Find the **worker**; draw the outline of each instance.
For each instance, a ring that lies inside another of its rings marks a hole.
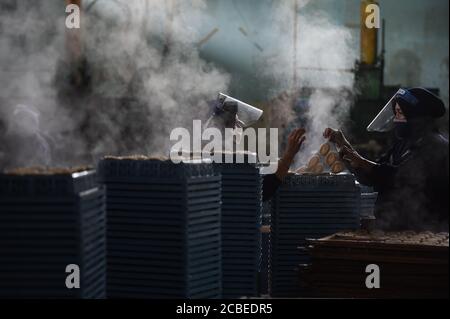
[[[50,165],[52,158],[52,151],[54,148],[54,140],[41,129],[40,120],[40,112],[36,107],[28,105],[23,105],[19,104],[14,107],[8,115],[8,121],[4,137],[4,154],[8,156],[2,160],[0,164],[2,169],[24,166],[46,166]]]
[[[297,128],[292,131],[289,136],[286,149],[283,155],[279,160],[277,170],[275,174],[264,175],[263,180],[263,201],[267,201],[271,199],[282,182],[287,175],[296,155],[300,150],[306,138],[305,133],[305,129],[301,128]]]
[[[206,127],[214,127],[222,129],[229,128],[241,128],[246,127],[258,121],[262,115],[263,111],[226,95],[221,93],[216,101],[212,102],[213,110],[213,114],[207,122]],[[286,149],[278,164],[276,173],[264,175],[263,180],[263,200],[267,201],[273,196],[283,180],[288,174],[289,169],[306,138],[304,128],[297,128],[290,133]],[[234,139],[233,141],[224,141],[226,142],[235,143]]]
[[[385,230],[448,231],[449,227],[448,215],[449,211],[448,193],[449,189],[449,150],[448,140],[437,130],[436,119],[444,116],[446,111],[443,101],[428,90],[420,88],[400,89],[387,104],[368,127],[368,131],[393,132],[394,145],[376,162],[363,158],[351,145],[341,131],[330,128],[325,129],[324,137],[335,143],[340,150],[340,155],[349,170],[355,174],[360,183],[374,187],[379,192],[375,213],[378,227]]]

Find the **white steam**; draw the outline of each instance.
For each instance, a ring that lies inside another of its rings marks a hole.
[[[299,154],[293,168],[297,168],[306,161],[325,141],[321,135],[327,127],[342,128],[348,118],[353,96],[352,96],[354,80],[353,69],[357,54],[354,49],[354,39],[350,30],[342,24],[338,24],[325,12],[310,7],[315,4],[309,0],[298,1],[297,12],[297,38],[294,42],[295,17],[293,1],[284,1],[277,4],[275,10],[275,25],[270,26],[276,33],[280,44],[278,54],[272,56],[268,62],[266,72],[278,79],[278,83],[284,82],[284,86],[290,89],[291,95],[308,100],[309,107],[307,112],[299,111],[302,122],[306,122],[307,138],[303,149]]]
[[[198,50],[198,43],[205,35],[201,26],[214,24],[206,11],[206,0],[84,0],[81,33],[83,50],[87,65],[81,73],[90,85],[79,95],[77,89],[70,90],[69,82],[78,80],[69,77],[71,67],[67,63],[65,18],[64,5],[51,1],[18,1],[15,10],[0,4],[0,133],[0,166],[20,165],[19,158],[25,149],[32,154],[43,150],[39,143],[16,143],[21,137],[12,128],[15,122],[13,115],[17,105],[28,105],[39,117],[39,129],[33,136],[42,136],[51,149],[46,156],[51,158],[30,157],[31,165],[57,165],[90,164],[104,154],[122,155],[141,153],[152,155],[168,154],[170,131],[176,127],[191,127],[193,118],[207,120],[209,110],[206,102],[215,98],[218,92],[227,90],[230,79],[227,73],[201,59]],[[308,141],[298,159],[300,163],[323,143],[322,132],[328,126],[340,128],[348,117],[353,87],[353,76],[351,72],[356,56],[350,31],[323,12],[312,8],[314,1],[298,0],[298,25],[296,47],[297,83],[293,83],[294,50],[293,39],[294,12],[293,1],[278,1],[271,4],[272,22],[260,28],[259,33],[274,44],[275,55],[269,52],[258,63],[260,69],[274,80],[273,92],[289,91],[285,98],[277,99],[293,104],[301,88],[313,88],[309,96],[310,112],[301,115],[307,119]],[[289,108],[279,108],[274,104],[268,114],[276,114],[268,125],[285,126],[294,116]]]
[[[93,164],[101,155],[141,153],[152,155],[168,154],[170,143],[169,138],[171,129],[180,126],[191,127],[193,119],[207,117],[209,110],[206,102],[215,98],[218,92],[227,90],[229,79],[228,75],[200,58],[196,44],[199,38],[197,24],[208,16],[204,14],[205,0],[182,1],[110,0],[85,0],[82,9],[90,9],[83,14],[81,23],[82,48],[86,62],[80,66],[82,76],[89,80],[90,86],[80,95],[70,88],[70,66],[67,62],[64,4],[56,4],[52,1],[35,1],[31,9],[28,1],[17,1],[18,5],[14,9],[0,7],[0,72],[9,76],[3,76],[0,85],[0,130],[7,130],[8,134],[1,137],[3,158],[1,166],[22,165],[70,165],[84,163]],[[52,157],[47,151],[45,160],[39,156],[31,157],[24,163],[21,159],[24,150],[32,154],[40,151],[43,144],[30,143],[19,145],[20,134],[12,127],[17,127],[14,110],[18,104],[30,105],[39,119],[39,130],[34,132],[33,137],[40,140],[44,137],[45,144],[52,148]]]

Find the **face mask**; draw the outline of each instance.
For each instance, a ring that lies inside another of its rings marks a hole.
[[[405,139],[411,136],[411,130],[410,126],[408,122],[395,122],[394,125],[394,135],[396,139],[400,140]]]

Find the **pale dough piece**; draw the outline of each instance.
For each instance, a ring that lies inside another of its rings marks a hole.
[[[341,162],[340,161],[336,161],[332,166],[331,168],[332,172],[332,173],[336,174],[340,173],[345,170],[345,165]]]
[[[308,164],[308,168],[310,169],[314,167],[318,164],[319,164],[320,160],[320,157],[318,155],[314,155],[310,160]]]
[[[312,172],[316,173],[314,174],[319,174],[323,173],[324,169],[324,166],[322,164],[318,163],[312,170]]]
[[[301,167],[295,172],[298,174],[303,174],[307,172],[308,171],[307,167],[303,167],[305,166]]]
[[[321,146],[319,151],[320,155],[324,156],[324,157],[330,152],[331,148],[330,144],[326,143]]]
[[[330,152],[326,157],[326,161],[327,165],[331,167],[339,158],[339,155],[335,152]]]

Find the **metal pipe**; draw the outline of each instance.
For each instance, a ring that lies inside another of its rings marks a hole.
[[[82,46],[82,41],[81,28],[77,29],[66,29],[66,40],[67,58],[69,63],[73,63],[79,61],[81,58],[83,53]],[[81,15],[82,4],[82,0],[66,0],[66,5],[70,5],[72,4],[77,5],[80,9],[80,13]]]
[[[366,23],[367,18],[370,14],[366,10],[369,5],[377,5],[377,2],[374,0],[361,0],[361,21],[360,44],[360,50],[361,58],[360,56],[361,63],[370,66],[374,65],[377,61],[377,54],[378,28],[367,28]]]

